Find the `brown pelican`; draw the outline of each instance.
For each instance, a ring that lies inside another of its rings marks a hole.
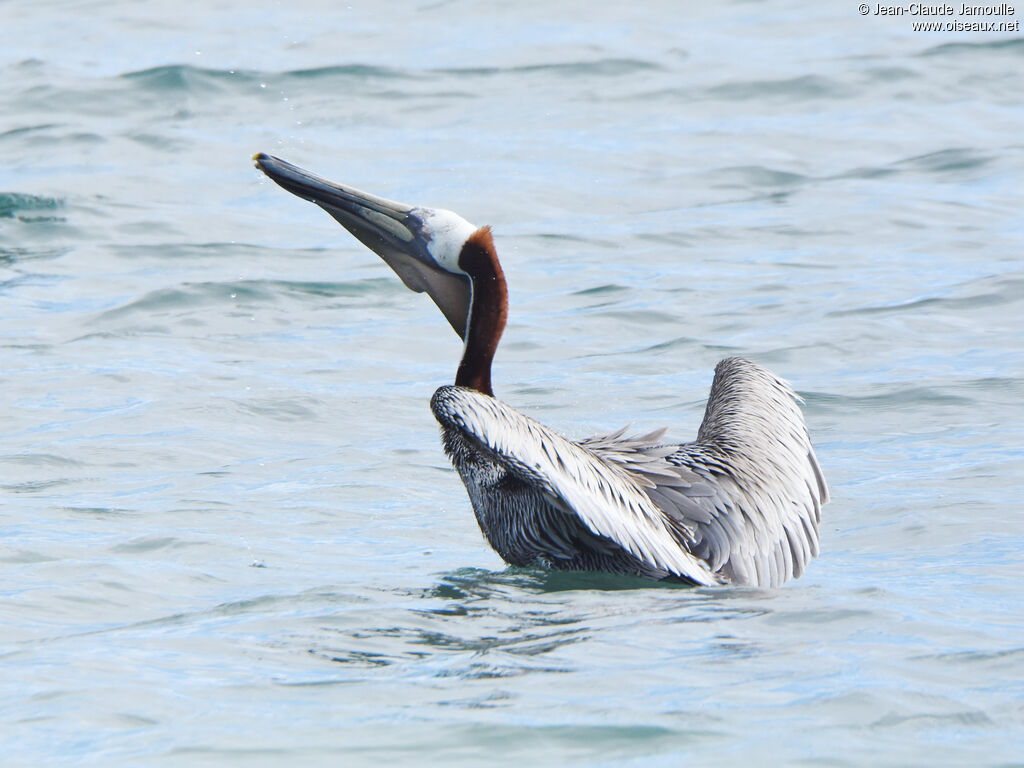
[[[623,430],[579,441],[567,439],[493,397],[490,366],[506,321],[508,291],[488,227],[478,228],[453,212],[404,205],[328,181],[277,158],[260,153],[253,158],[258,168],[284,189],[323,208],[397,273],[407,287],[430,296],[465,343],[454,385],[437,388],[430,405],[441,427],[443,446],[466,487],[480,527],[488,542],[507,563],[570,570],[595,570],[706,585],[729,584],[773,587],[800,575],[817,552],[821,505],[829,498],[793,389],[766,369],[738,357],[718,363],[704,417],[694,442],[668,446],[659,440],[664,430],[630,438]]]

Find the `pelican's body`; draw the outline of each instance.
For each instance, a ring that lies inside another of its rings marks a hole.
[[[440,386],[430,404],[441,427],[444,448],[465,485],[483,535],[506,563],[572,570],[596,570],[706,585],[725,584],[776,586],[800,574],[817,552],[821,506],[829,494],[792,389],[766,369],[740,358],[725,359],[717,366],[706,411],[695,442],[669,446],[659,441],[661,431],[640,437],[624,437],[624,430],[578,442],[567,439],[494,398],[489,371],[507,315],[507,290],[488,227],[476,228],[452,212],[406,206],[331,183],[275,158],[258,154],[257,166],[285,189],[324,208],[394,269],[410,289],[428,292],[465,343],[454,386]]]

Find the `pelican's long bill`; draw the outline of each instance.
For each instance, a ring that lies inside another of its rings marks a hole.
[[[361,242],[381,257],[412,291],[428,293],[460,337],[465,337],[471,296],[469,278],[460,270],[453,270],[450,258],[439,250],[455,238],[464,238],[477,229],[452,212],[411,206],[381,198],[354,188],[331,182],[283,160],[263,153],[252,156],[256,167],[285,190],[322,208]]]

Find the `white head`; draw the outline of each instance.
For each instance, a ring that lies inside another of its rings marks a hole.
[[[442,209],[414,208],[408,214],[422,221],[422,229],[420,234],[426,242],[426,249],[437,265],[451,273],[463,275],[465,271],[459,266],[459,257],[465,244],[478,228],[454,212]]]

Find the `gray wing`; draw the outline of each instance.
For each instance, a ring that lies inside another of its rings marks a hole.
[[[765,369],[740,358],[729,358],[719,363],[697,442],[676,446],[655,446],[651,436],[624,441],[621,432],[581,443],[589,450],[627,471],[656,506],[692,532],[691,553],[707,563],[711,571],[733,584],[774,587],[801,575],[807,563],[818,554],[818,531],[822,505],[828,501],[828,490],[812,447],[793,389]]]
[[[679,539],[688,536],[684,521],[672,522],[637,484],[644,481],[645,473],[636,474],[625,455],[633,454],[646,463],[646,457],[629,450],[609,462],[610,452],[597,453],[588,445],[571,441],[495,399],[466,388],[446,386],[438,389],[431,401],[432,410],[441,423],[456,429],[465,437],[470,439],[511,474],[542,495],[558,513],[573,516],[595,535],[609,539],[638,558],[668,572],[702,585],[720,584],[722,580],[710,572],[703,561],[691,554]]]

